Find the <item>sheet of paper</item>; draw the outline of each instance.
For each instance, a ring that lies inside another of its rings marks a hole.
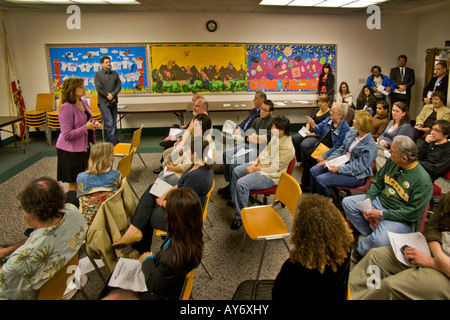
[[[141,264],[139,260],[123,258],[120,258],[112,274],[108,285],[112,287],[118,287],[124,289],[131,290],[137,292],[143,292],[148,291],[146,285],[144,275],[141,269]]]
[[[303,126],[298,132],[302,137],[306,137],[306,134],[311,132],[307,129],[307,128]]]
[[[370,199],[368,198],[363,201],[359,202],[356,203],[356,208],[363,212],[367,212],[372,210],[372,204]]]
[[[310,102],[305,100],[293,100],[290,102],[294,103],[309,104],[310,104]]]
[[[408,266],[413,266],[404,256],[401,250],[402,247],[406,245],[415,248],[429,256],[431,255],[428,244],[424,236],[420,232],[402,234],[394,233],[388,231],[388,234],[390,242],[396,257],[400,262]]]
[[[246,154],[250,152],[252,150],[243,148],[239,150],[233,157],[238,157]]]
[[[386,91],[384,86],[380,85],[378,85],[377,88],[378,91],[384,95],[386,95],[386,96],[390,94]]]
[[[165,165],[164,170],[163,176],[166,177],[170,176],[176,173],[173,171],[168,171],[167,169],[167,165],[166,167]]]
[[[342,155],[342,156],[335,158],[325,163],[327,167],[332,166],[338,166],[336,167],[343,165],[350,160],[349,159],[347,156],[348,155]]]
[[[172,141],[176,141],[177,140],[176,137],[178,134],[182,134],[184,131],[184,129],[175,128],[171,128],[169,132],[169,136],[173,137]]]
[[[274,104],[277,106],[284,106],[287,105],[283,102],[275,102]]]
[[[118,109],[123,109],[127,107],[126,105],[118,105]]]
[[[406,90],[404,91],[400,91],[397,89],[396,89],[392,92],[399,94],[406,94]]]
[[[230,107],[232,105],[230,104],[223,104],[223,107]]]
[[[81,274],[86,274],[94,270],[95,270],[95,268],[87,256],[79,260],[79,267],[81,270]],[[100,259],[94,259],[94,261],[97,265],[100,268],[104,266],[104,264],[102,260]]]
[[[152,187],[150,191],[150,193],[158,197],[160,197],[163,195],[173,187],[173,186],[169,184],[163,180],[159,178],[157,178]]]

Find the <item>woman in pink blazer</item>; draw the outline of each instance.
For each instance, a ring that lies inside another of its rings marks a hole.
[[[57,177],[58,181],[69,183],[68,191],[77,191],[77,186],[76,179],[78,174],[86,170],[90,152],[89,142],[95,144],[95,137],[94,130],[100,128],[100,124],[92,119],[92,114],[87,101],[84,97],[85,93],[84,82],[84,78],[74,77],[68,77],[63,83],[61,99],[63,103],[59,112],[60,132],[56,145],[57,151]]]

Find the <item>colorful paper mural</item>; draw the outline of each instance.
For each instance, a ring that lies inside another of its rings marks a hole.
[[[158,93],[208,92],[243,92],[247,91],[245,48],[245,44],[152,44],[150,47],[150,53],[152,84],[152,93]]]
[[[333,72],[335,72],[336,58],[336,45],[330,45],[289,44],[283,45],[256,44],[247,44],[248,91],[255,91],[259,90],[270,91],[317,91],[318,80],[324,63],[327,62],[332,66]]]
[[[120,78],[122,87],[121,94],[134,94],[149,93],[148,58],[148,45],[144,44],[120,44],[116,45],[108,44],[90,44],[86,45],[70,44],[65,45],[47,45],[46,50],[50,81],[51,92],[60,94],[63,80],[70,76],[77,76],[85,79],[85,86],[87,94],[93,94],[96,92],[94,82],[95,73],[101,69],[100,60],[100,56],[109,56],[111,59],[111,69],[117,72]]]

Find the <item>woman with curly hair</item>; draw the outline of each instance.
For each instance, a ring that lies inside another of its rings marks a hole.
[[[315,194],[309,194],[303,198],[294,221],[290,240],[294,247],[290,252],[290,257],[283,265],[275,281],[272,292],[273,299],[331,299],[346,300],[348,290],[349,260],[350,247],[353,242],[353,236],[350,228],[339,211],[329,198]]]

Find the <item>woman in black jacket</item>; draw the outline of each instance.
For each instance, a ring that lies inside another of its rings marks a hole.
[[[167,212],[167,233],[168,237],[161,247],[161,250],[155,254],[149,252],[142,254],[139,259],[141,263],[148,291],[141,294],[141,298],[146,299],[162,299],[175,300],[179,299],[186,275],[200,264],[203,251],[203,235],[202,231],[203,215],[202,204],[197,194],[190,187],[181,187],[170,191],[167,197],[166,214]]]
[[[332,104],[334,100],[335,88],[335,77],[332,71],[331,65],[328,63],[324,63],[323,66],[322,72],[319,77],[318,88],[318,93],[319,95],[326,94],[329,96],[331,103]]]

